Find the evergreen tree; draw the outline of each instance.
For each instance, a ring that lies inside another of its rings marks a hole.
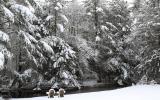
[[[138,58],[140,63],[136,67],[136,71],[134,72],[138,72],[135,76],[137,80],[137,81],[146,76],[148,80],[146,81],[151,81],[153,80],[158,81],[159,69],[159,36],[160,38],[159,31],[159,13],[159,0],[154,0],[156,1],[150,0],[144,2],[140,2],[139,10],[135,11],[134,12],[135,16],[134,17],[134,26],[135,26],[132,32],[132,36],[134,36],[130,39],[134,46],[134,50],[137,55],[136,59]]]
[[[125,42],[125,38],[129,36],[127,35],[130,35],[131,29],[130,11],[128,8],[128,4],[126,1],[122,0],[110,1],[112,2],[100,0],[99,3],[98,9],[97,14],[98,12],[98,29],[100,34],[95,37],[96,41],[96,44],[94,45],[95,51],[95,55],[97,55],[99,59],[97,63],[97,69],[94,70],[101,75],[98,76],[103,78],[101,79],[105,79],[111,81],[115,81],[110,79],[113,75],[115,79],[118,83],[119,79],[125,82],[126,80],[126,85],[127,84],[131,82],[127,82],[130,77],[130,69],[133,62],[126,61],[128,54],[126,53],[128,50],[127,45]],[[87,6],[89,10],[93,11],[95,10],[91,10],[94,7],[92,3],[92,6]],[[91,14],[92,18],[95,14],[89,13],[88,13],[89,16]]]
[[[13,69],[12,70],[6,69],[10,71],[11,71],[13,75],[15,75],[12,85],[13,86],[18,87],[16,88],[26,87],[35,82],[42,82],[46,81],[51,84],[53,85],[58,83],[59,84],[67,87],[68,86],[73,86],[79,87],[79,83],[76,80],[75,72],[79,69],[75,67],[77,66],[74,62],[75,57],[76,59],[75,53],[69,45],[64,41],[60,38],[52,36],[48,36],[50,35],[45,26],[44,27],[43,15],[38,17],[36,16],[42,13],[43,14],[44,14],[43,9],[41,9],[40,13],[35,13],[35,10],[40,8],[37,3],[33,1],[35,0],[13,1],[15,0],[11,1],[4,2],[3,8],[7,9],[8,12],[6,14],[9,21],[13,21],[14,18],[14,23],[11,23],[10,30],[14,33],[10,35],[11,41],[11,50],[13,54],[14,60],[12,60],[14,64],[12,65]],[[6,34],[2,32],[0,32],[4,34],[2,36],[8,39]],[[8,27],[5,27],[7,32],[9,30]],[[19,85],[17,86],[16,82],[19,82]],[[6,43],[9,41],[5,39]],[[9,16],[9,14],[11,15],[13,16]],[[3,26],[2,29],[4,29]],[[13,18],[12,20],[10,19]],[[30,84],[27,83],[29,82]]]
[[[61,35],[59,34],[64,32],[64,24],[65,26],[68,22],[68,21],[67,17],[63,14],[62,10],[63,6],[63,0],[50,0],[48,1],[49,3],[50,4],[45,6],[49,6],[48,13],[49,13],[47,17],[46,16],[46,21],[49,21],[48,27],[51,33],[55,33],[51,35],[59,36]]]

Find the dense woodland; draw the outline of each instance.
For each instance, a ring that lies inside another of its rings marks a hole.
[[[160,83],[160,0],[136,0],[131,4],[123,0],[114,0],[110,1],[106,0],[86,0],[80,3],[78,0],[72,0],[68,1],[64,0],[46,0],[45,4],[35,0],[0,0],[0,87],[17,88],[32,87],[32,89],[40,85],[50,84],[51,86],[76,87],[80,88],[83,84],[83,81],[95,80],[99,83],[104,83],[123,86],[126,86],[134,84],[143,84]]]

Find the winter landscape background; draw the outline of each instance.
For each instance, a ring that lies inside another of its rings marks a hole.
[[[158,97],[157,95],[160,90],[159,86],[160,80],[160,0],[42,0],[0,0],[0,97],[25,98],[27,97],[44,96],[47,91],[51,88],[64,88],[67,92],[66,98],[71,98],[79,94],[79,92],[75,92],[81,90],[88,92],[94,92],[87,90],[93,89],[95,93],[90,93],[82,94],[82,96],[91,97],[91,95],[96,95],[98,99],[104,96],[101,96],[105,94],[106,98],[109,98],[107,94],[113,94],[115,98],[122,95],[119,91],[125,91],[124,94],[130,93],[128,97],[131,96],[140,95],[137,91],[144,91],[144,97],[149,99],[142,98],[137,100],[151,100],[148,96]],[[97,92],[100,88],[107,91],[101,92]],[[67,95],[71,93],[76,93],[73,95]],[[129,87],[127,88],[121,88],[123,87]],[[151,92],[145,92],[146,90]],[[117,89],[112,91],[112,89]]]

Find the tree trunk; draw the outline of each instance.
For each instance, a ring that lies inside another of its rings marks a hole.
[[[54,27],[55,37],[57,34],[57,11],[55,11],[55,18]]]
[[[98,32],[98,16],[97,12],[98,0],[95,0],[94,3],[95,9],[94,7],[95,13],[94,11],[95,15],[95,32],[97,36]]]

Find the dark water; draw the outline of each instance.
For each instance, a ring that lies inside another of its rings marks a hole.
[[[119,88],[119,87],[111,85],[106,84],[102,84],[97,86],[92,87],[88,86],[81,86],[83,87],[79,90],[75,88],[76,89],[70,89],[66,90],[66,95],[73,94],[83,93],[94,92],[102,91],[111,90]],[[43,96],[47,96],[46,92],[49,90],[45,90],[44,92],[44,90],[37,92],[36,92],[32,90],[26,91],[24,92],[23,90],[18,93],[20,95],[16,96],[14,95],[16,94],[12,94],[12,97],[15,98],[25,98],[36,97]]]
[[[68,91],[66,92],[67,96],[69,94],[71,94],[83,93],[94,92],[102,91],[113,90],[121,87],[113,86],[102,86],[100,87],[83,87],[82,89],[73,91]]]

